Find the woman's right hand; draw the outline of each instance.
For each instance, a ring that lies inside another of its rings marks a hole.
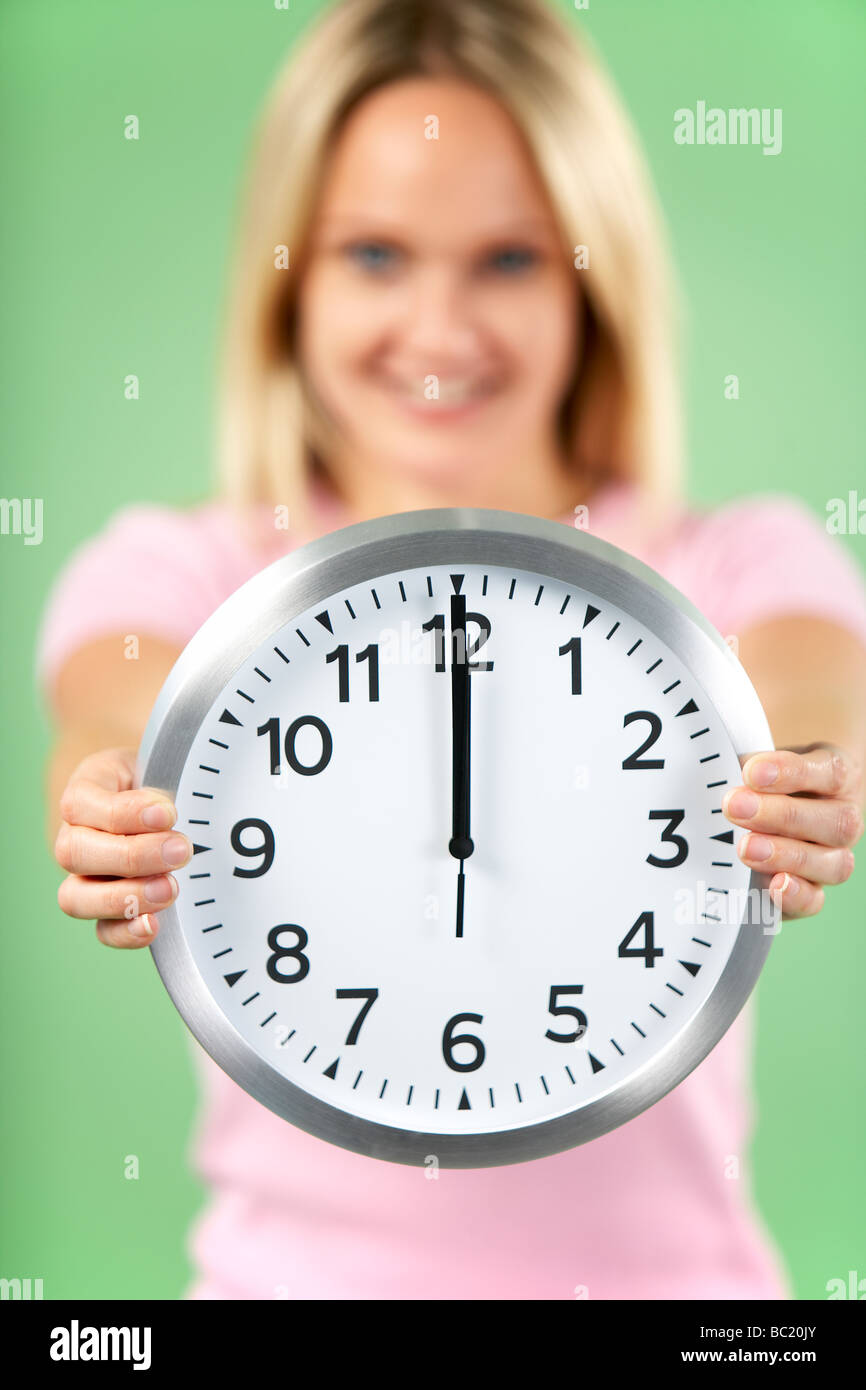
[[[54,847],[55,859],[69,875],[58,888],[57,903],[71,918],[96,919],[96,934],[103,944],[120,948],[136,948],[151,944],[159,928],[154,914],[174,900],[178,890],[177,880],[166,870],[184,865],[194,853],[191,841],[181,833],[170,831],[177,818],[177,810],[166,792],[151,787],[133,788],[137,749],[125,747],[109,749],[86,756],[74,770],[60,798],[61,823]]]

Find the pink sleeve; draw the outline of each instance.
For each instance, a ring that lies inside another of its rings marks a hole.
[[[36,643],[35,670],[36,685],[46,697],[64,660],[85,642],[112,634],[145,634],[184,646],[222,599],[212,582],[213,558],[195,515],[160,505],[135,503],[116,512],[96,535],[77,546],[55,579],[42,612]]]
[[[786,494],[767,494],[727,504],[701,518],[691,538],[706,608],[722,635],[741,634],[762,622],[788,615],[814,615],[844,625],[866,645],[866,581],[842,539],[828,532],[822,521],[801,500]]]

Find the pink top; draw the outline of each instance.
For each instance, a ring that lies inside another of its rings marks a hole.
[[[753,1204],[747,1153],[754,1113],[750,1074],[753,998],[706,1060],[664,1099],[622,1127],[582,1147],[534,1162],[480,1170],[442,1170],[434,1181],[422,1170],[356,1155],[305,1134],[254,1101],[219,1069],[189,1035],[204,1090],[190,1157],[211,1192],[189,1238],[197,1276],[187,1298],[385,1299],[766,1298],[793,1296],[779,1256]],[[866,586],[846,550],[799,500],[768,493],[708,510],[686,508],[654,537],[633,532],[635,488],[612,482],[589,504],[589,530],[648,562],[694,602],[723,635],[742,634],[752,625],[783,614],[814,614],[846,625],[866,646]],[[147,633],[183,646],[219,603],[259,569],[306,538],[273,529],[269,508],[260,509],[269,551],[254,555],[223,504],[211,502],[187,511],[146,503],[121,508],[98,535],[78,548],[54,584],[39,631],[36,676],[46,700],[62,660],[87,640],[110,634]],[[324,533],[352,519],[319,491],[316,530]]]

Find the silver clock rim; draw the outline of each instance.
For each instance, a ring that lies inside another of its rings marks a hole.
[[[205,621],[174,665],[156,701],[139,748],[135,784],[156,786],[175,796],[190,745],[217,696],[248,657],[290,618],[358,583],[410,567],[479,562],[528,570],[585,588],[628,611],[677,653],[715,708],[738,755],[774,746],[764,711],[748,677],[724,638],[683,594],[650,567],[609,542],[562,523],[515,513],[483,509],[455,508],[407,512],[358,523],[327,534],[273,562],[237,590]],[[201,1046],[233,1080],[274,1113],[312,1135],[365,1156],[422,1167],[431,1154],[441,1167],[490,1167],[539,1159],[581,1145],[636,1117],[676,1087],[719,1042],[749,997],[772,944],[773,934],[742,918],[723,974],[699,1010],[672,1042],[615,1090],[563,1116],[493,1133],[446,1134],[402,1129],[355,1116],[304,1091],[268,1065],[224,1015],[200,975],[172,904],[160,913],[161,929],[150,950],[161,978],[180,1015]],[[767,888],[769,875],[752,872],[749,889]]]

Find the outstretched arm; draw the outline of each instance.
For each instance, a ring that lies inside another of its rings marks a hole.
[[[781,902],[783,918],[815,915],[825,904],[824,886],[847,881],[854,868],[853,846],[863,834],[866,793],[866,648],[849,629],[820,618],[805,615],[773,619],[738,635],[740,659],[765,708],[777,751],[757,750],[743,762],[743,785],[728,792],[722,805],[729,820],[754,832],[741,840],[740,855],[750,867],[773,874],[771,892],[783,887]],[[765,784],[760,776],[768,764],[779,769],[774,782]],[[756,799],[753,805],[742,804],[746,791]]]

